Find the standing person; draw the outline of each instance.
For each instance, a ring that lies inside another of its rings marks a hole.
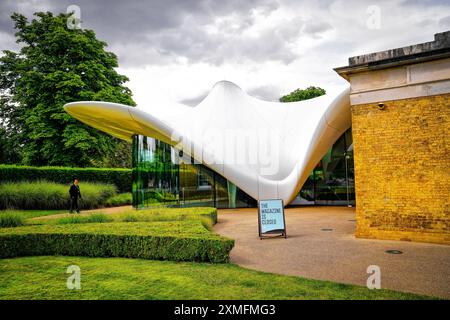
[[[79,182],[77,178],[74,178],[69,190],[70,197],[71,201],[70,206],[70,213],[73,213],[73,210],[76,210],[77,213],[80,213],[78,202],[78,198],[82,199],[81,198],[81,195],[80,188],[78,184],[78,182]]]

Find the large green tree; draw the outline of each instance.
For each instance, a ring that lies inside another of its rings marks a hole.
[[[326,93],[325,89],[320,88],[320,87],[311,86],[305,89],[297,89],[290,93],[280,98],[280,102],[292,102],[305,100],[321,96],[325,94]]]
[[[67,28],[67,21],[69,14],[54,15],[49,12],[38,12],[30,22],[24,15],[15,13],[11,16],[16,30],[16,38],[21,47],[19,53],[5,50],[0,58],[0,125],[4,128],[3,139],[8,141],[7,146],[12,149],[1,153],[9,155],[11,151],[16,152],[16,159],[24,164],[35,165],[94,166],[119,166],[128,165],[130,161],[130,149],[125,142],[121,141],[83,124],[73,118],[63,110],[63,105],[68,102],[88,100],[100,100],[135,105],[130,91],[124,84],[129,78],[117,73],[115,69],[118,65],[116,54],[105,51],[106,43],[97,39],[93,30]]]
[[[14,152],[14,148],[10,145],[10,140],[7,139],[6,131],[0,124],[0,163],[14,163],[17,159],[17,153]]]

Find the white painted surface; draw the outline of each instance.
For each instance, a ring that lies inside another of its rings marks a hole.
[[[222,81],[216,84],[206,98],[195,107],[177,105],[179,112],[152,115],[140,108],[105,102],[75,102],[64,105],[65,110],[74,117],[85,123],[122,139],[129,140],[135,134],[150,136],[176,146],[213,170],[219,173],[257,200],[275,198],[282,199],[287,204],[294,199],[314,167],[341,134],[351,126],[349,88],[336,97],[328,95],[300,102],[284,103],[262,101],[248,95],[232,82]]]

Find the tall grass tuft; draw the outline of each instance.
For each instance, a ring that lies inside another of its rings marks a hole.
[[[206,229],[211,230],[213,225],[217,222],[217,210],[214,208],[203,207],[205,208],[155,208],[139,210],[130,209],[122,212],[110,214],[114,221],[125,222],[150,222],[173,221],[196,220],[200,220],[202,224]]]
[[[17,227],[25,225],[24,218],[19,215],[19,214],[12,212],[4,211],[6,212],[1,212],[0,217],[0,228]]]
[[[0,209],[64,209],[69,207],[69,186],[52,182],[42,181],[36,181],[34,182],[8,182],[0,184]],[[79,202],[81,209],[88,209],[97,208],[104,203],[107,199],[116,194],[116,188],[114,185],[95,183],[87,183],[80,182],[82,198]]]
[[[101,223],[112,222],[113,220],[112,218],[107,216],[107,215],[100,213],[97,213],[86,216],[81,216],[75,215],[68,217],[61,218],[57,220],[57,224],[68,224],[87,223]]]
[[[140,221],[138,217],[135,215],[131,214],[127,214],[123,216],[120,221],[127,222],[136,222]]]
[[[132,194],[130,193],[122,193],[120,194],[114,195],[107,199],[104,204],[107,207],[113,207],[118,206],[131,205],[132,203]]]

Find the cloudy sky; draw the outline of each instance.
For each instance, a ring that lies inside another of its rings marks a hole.
[[[17,49],[14,38],[10,14],[15,11],[31,16],[36,11],[66,12],[68,5],[78,5],[81,13],[82,28],[94,29],[98,37],[109,44],[108,50],[117,54],[119,59],[119,72],[131,78],[128,85],[133,91],[135,101],[142,107],[149,108],[169,102],[179,102],[194,105],[205,95],[216,82],[224,79],[233,81],[250,94],[268,100],[277,100],[280,96],[293,90],[311,85],[320,86],[331,92],[336,92],[346,86],[346,82],[334,72],[333,68],[346,65],[348,57],[433,40],[433,35],[450,29],[450,0],[400,0],[378,1],[344,0],[317,0],[311,1],[289,0],[156,0],[151,1],[137,0],[33,0],[0,0],[0,49]]]

